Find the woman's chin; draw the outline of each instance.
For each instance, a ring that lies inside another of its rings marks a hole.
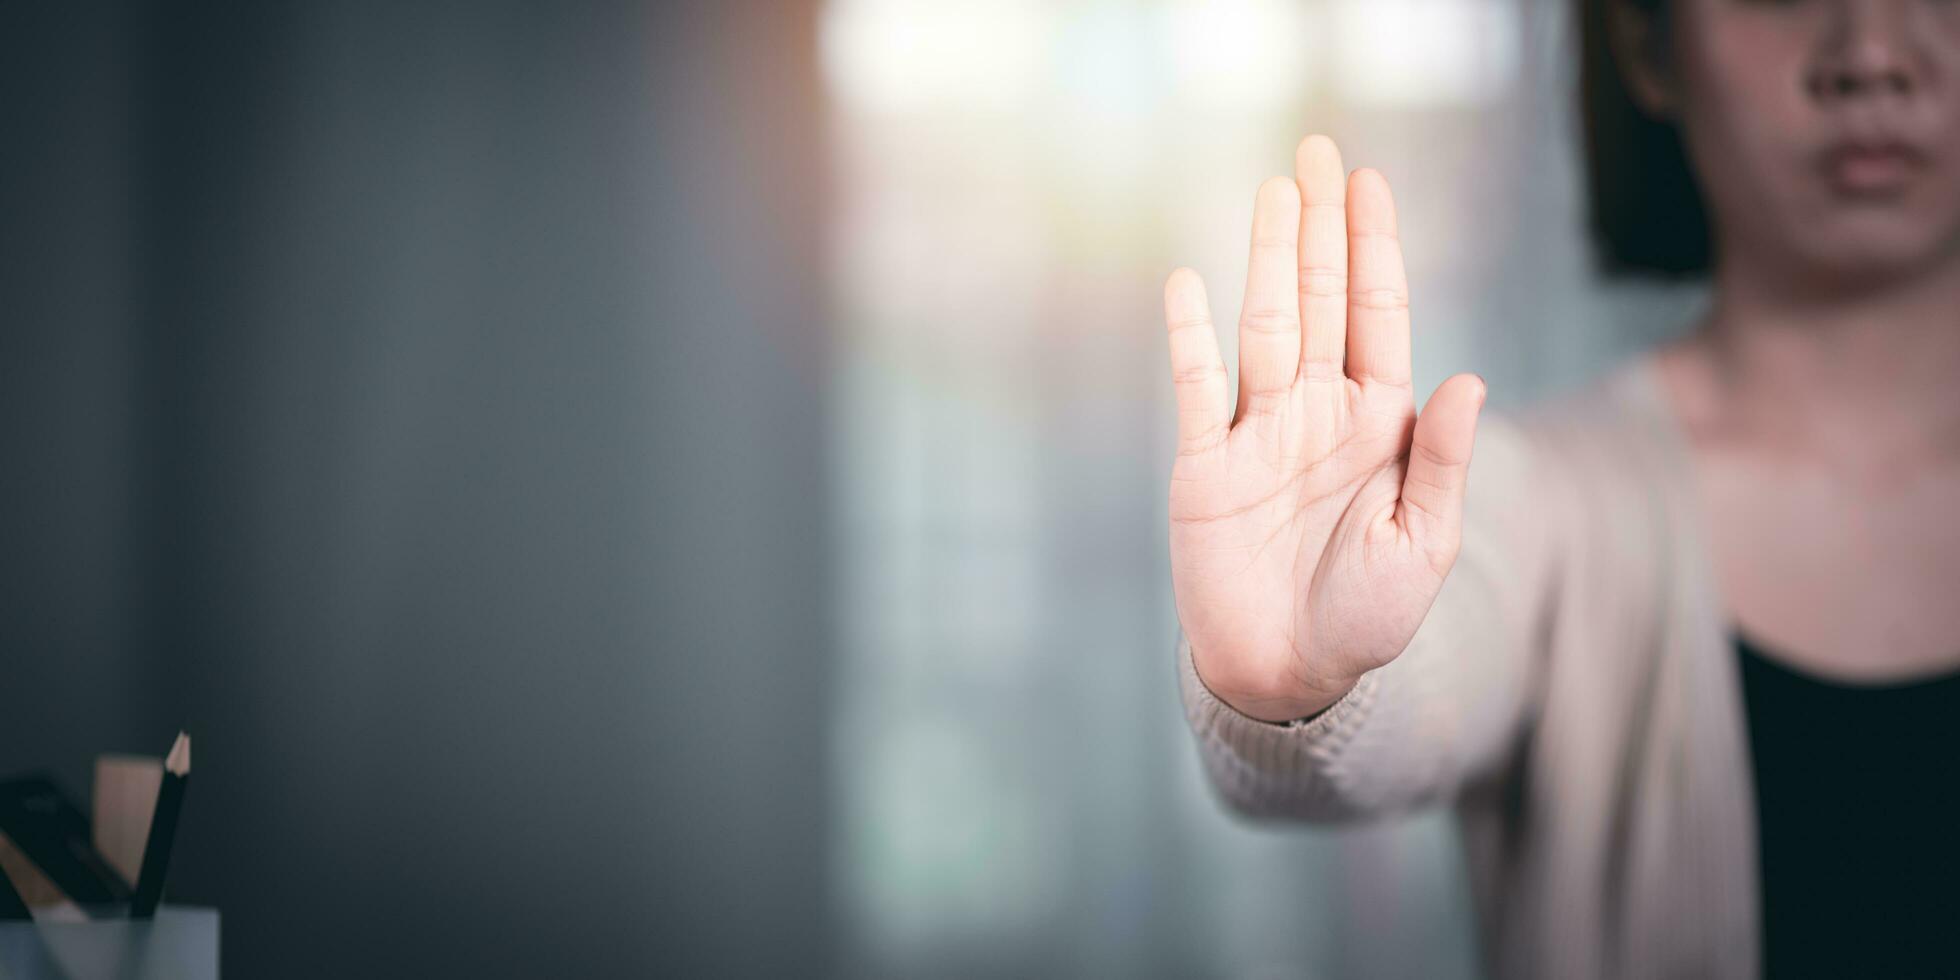
[[[1882,286],[1916,278],[1960,262],[1960,228],[1938,228],[1921,218],[1909,215],[1860,216],[1853,220],[1812,225],[1809,233],[1785,242],[1785,248],[1796,247],[1796,266],[1817,283],[1833,282],[1851,286]]]

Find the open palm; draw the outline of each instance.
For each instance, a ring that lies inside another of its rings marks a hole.
[[[1347,177],[1333,142],[1316,135],[1299,144],[1295,179],[1270,179],[1257,191],[1250,264],[1239,328],[1239,392],[1235,410],[1201,279],[1187,268],[1171,274],[1165,296],[1171,360],[1179,413],[1179,446],[1170,486],[1170,551],[1177,608],[1201,680],[1220,698],[1252,717],[1275,721],[1303,717],[1333,704],[1365,672],[1393,660],[1410,642],[1454,561],[1460,541],[1462,503],[1483,384],[1475,375],[1459,374],[1442,383],[1418,417],[1412,392],[1408,292],[1390,189],[1381,174],[1364,168]]]

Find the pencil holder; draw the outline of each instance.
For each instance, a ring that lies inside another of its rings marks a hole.
[[[218,980],[220,915],[216,909],[165,905],[149,920],[110,918],[71,922],[0,921],[0,978],[7,980]]]

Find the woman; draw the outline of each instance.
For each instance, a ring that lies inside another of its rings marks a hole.
[[[1372,170],[1347,174],[1332,142],[1312,136],[1298,147],[1295,176],[1259,188],[1240,333],[1236,408],[1198,277],[1179,269],[1165,288],[1180,437],[1169,497],[1184,702],[1214,784],[1240,811],[1257,816],[1343,821],[1449,801],[1460,816],[1489,969],[1502,977],[1888,975],[1960,972],[1941,937],[1955,915],[1960,639],[1960,251],[1960,2],[1945,0],[1614,0],[1582,4],[1591,56],[1585,82],[1595,227],[1608,260],[1642,269],[1709,272],[1714,301],[1693,335],[1633,361],[1591,388],[1513,418],[1478,419],[1485,388],[1475,375],[1449,377],[1417,414],[1411,392],[1407,292],[1388,185]]]

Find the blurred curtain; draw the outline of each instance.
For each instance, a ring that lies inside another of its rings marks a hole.
[[[1455,371],[1481,371],[1502,409],[1578,382],[1679,325],[1692,295],[1604,283],[1592,275],[1584,236],[1570,107],[1575,50],[1560,0],[826,0],[820,32],[836,163],[835,213],[826,241],[836,314],[840,652],[835,860],[853,975],[1049,975],[1145,977],[1470,977],[1478,973],[1469,893],[1447,813],[1352,828],[1248,824],[1229,815],[1203,777],[1176,697],[1166,507],[1175,418],[1159,297],[1166,273],[1188,263],[1206,275],[1228,365],[1233,363],[1253,191],[1265,176],[1290,173],[1295,142],[1309,131],[1333,134],[1351,167],[1376,166],[1393,181],[1411,275],[1418,396]]]

